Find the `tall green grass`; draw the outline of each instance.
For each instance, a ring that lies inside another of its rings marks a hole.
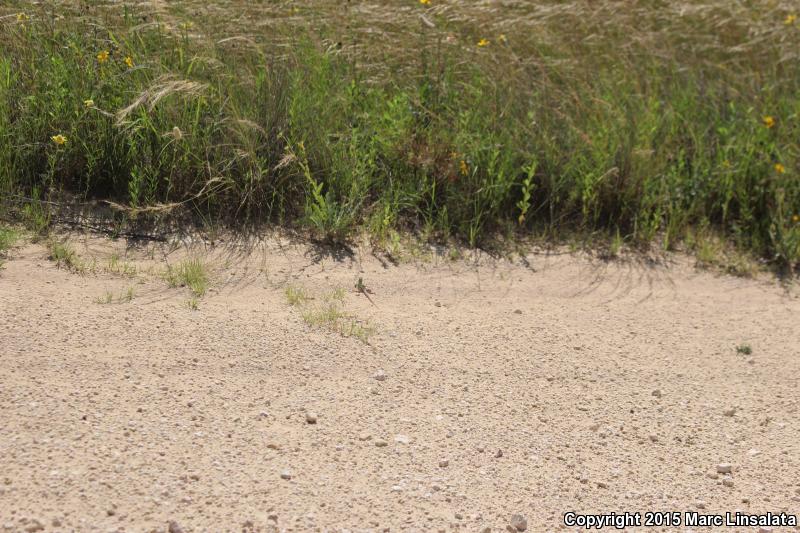
[[[800,27],[787,2],[756,6],[724,2],[586,1],[519,4],[392,1],[348,7],[327,0],[228,5],[185,2],[150,13],[142,5],[51,2],[32,11],[29,3],[13,2],[0,22],[0,195],[23,192],[46,200],[61,190],[111,201],[138,217],[150,211],[182,208],[235,223],[275,222],[306,227],[327,238],[345,240],[359,227],[381,237],[400,227],[416,229],[433,238],[459,237],[476,246],[502,233],[560,236],[567,231],[603,232],[635,244],[677,245],[692,227],[712,228],[743,249],[753,251],[786,268],[800,261]]]

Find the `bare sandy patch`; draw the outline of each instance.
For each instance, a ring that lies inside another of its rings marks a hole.
[[[0,272],[0,384],[0,526],[8,530],[167,531],[170,520],[183,531],[286,530],[504,530],[515,513],[524,516],[529,531],[557,531],[565,512],[688,510],[797,513],[800,496],[799,455],[800,301],[796,292],[767,279],[746,280],[698,272],[678,256],[670,266],[594,261],[582,256],[531,254],[525,261],[489,259],[452,261],[440,256],[394,265],[359,249],[345,255],[275,238],[245,246],[230,243],[128,247],[125,242],[65,235],[86,269],[58,268],[42,243],[15,249]],[[199,261],[208,279],[203,294],[165,274],[187,260]],[[341,315],[333,322],[305,316],[332,301]],[[365,337],[340,326],[339,319],[372,329]],[[720,463],[731,464],[731,474],[717,473]]]

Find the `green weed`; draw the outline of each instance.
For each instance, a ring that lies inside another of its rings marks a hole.
[[[130,302],[132,301],[135,296],[135,290],[133,287],[129,287],[125,292],[120,298],[121,301]]]
[[[294,306],[298,306],[303,304],[310,299],[306,292],[302,287],[296,286],[291,285],[286,287],[285,291],[285,295],[290,305]]]
[[[124,261],[120,260],[119,254],[113,252],[109,259],[106,270],[109,272],[129,277],[135,276],[137,271],[136,266]]]
[[[618,257],[619,254],[624,242],[619,230],[617,229],[612,238],[610,243],[608,252],[609,256],[613,258]]]
[[[14,246],[21,236],[18,230],[11,227],[7,227],[1,224],[0,225],[0,266],[2,266],[3,260],[7,255],[8,251]]]
[[[743,355],[751,355],[752,353],[752,349],[750,345],[748,344],[741,344],[736,347],[736,352]]]
[[[196,258],[182,261],[175,267],[170,266],[165,274],[165,278],[171,287],[188,287],[196,297],[203,296],[206,292],[209,285],[209,278],[207,268],[201,260]]]
[[[52,237],[48,242],[49,259],[55,262],[58,267],[81,273],[85,271],[86,267],[85,263],[81,260],[77,253],[68,241],[60,241]]]
[[[113,302],[114,296],[112,292],[108,291],[101,297],[97,297],[95,300],[95,303],[102,304],[109,304]]]
[[[374,332],[374,327],[368,324],[361,322],[341,309],[340,305],[332,300],[320,306],[304,310],[302,314],[304,321],[310,325],[317,327],[323,327],[336,332],[345,337],[354,337],[365,343]]]
[[[368,323],[360,320],[349,314],[343,309],[344,305],[345,291],[340,286],[321,296],[317,305],[311,303],[315,298],[311,297],[304,288],[297,286],[287,286],[285,293],[288,301],[291,305],[299,308],[304,321],[311,326],[324,328],[336,332],[345,337],[355,337],[365,343],[374,332],[374,327]]]
[[[120,303],[129,303],[134,299],[135,295],[135,291],[134,287],[129,287],[127,290],[121,293],[116,297],[116,301]],[[102,297],[95,298],[95,302],[99,304],[108,304],[113,303],[115,299],[114,295],[111,291],[107,291]]]

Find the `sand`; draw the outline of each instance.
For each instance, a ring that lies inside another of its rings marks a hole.
[[[84,264],[83,273],[55,266],[43,245],[26,243],[13,250],[0,275],[0,531],[402,531],[505,531],[518,513],[532,532],[576,530],[563,524],[564,512],[593,513],[667,511],[800,513],[800,302],[797,289],[780,285],[774,278],[741,279],[698,270],[682,255],[655,265],[636,260],[605,262],[584,255],[535,253],[512,260],[483,256],[452,261],[438,254],[408,256],[395,263],[364,250],[335,253],[275,236],[245,249],[233,244],[127,248],[124,241],[69,235]],[[168,286],[158,273],[187,256],[200,257],[211,269],[210,290],[192,305],[189,288]],[[313,313],[332,305],[345,316],[328,325]],[[314,299],[290,306],[287,285]],[[655,531],[706,531],[683,526],[637,529]],[[717,473],[720,464],[730,464],[731,474]],[[360,277],[369,299],[354,287]],[[736,352],[748,344],[751,354]]]

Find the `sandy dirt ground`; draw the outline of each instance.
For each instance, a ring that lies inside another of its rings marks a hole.
[[[393,263],[359,251],[337,255],[275,237],[246,249],[223,242],[215,246],[126,248],[126,242],[71,235],[85,269],[82,273],[56,267],[42,244],[19,245],[0,271],[0,531],[466,531],[576,531],[562,523],[564,513],[679,511],[800,514],[800,305],[797,288],[781,286],[772,278],[745,280],[698,271],[683,257],[664,267],[626,261],[609,263],[569,254],[531,254],[525,259],[450,260],[434,255]],[[212,271],[210,289],[192,308],[189,289],[168,286],[158,273],[188,256],[200,257]],[[707,531],[684,526],[631,529],[627,531]],[[310,298],[291,305],[285,293],[288,286]],[[318,312],[332,307],[341,313],[327,324]],[[354,288],[360,277],[370,299]],[[714,529],[756,532],[758,528]],[[748,344],[751,354],[736,351]]]

